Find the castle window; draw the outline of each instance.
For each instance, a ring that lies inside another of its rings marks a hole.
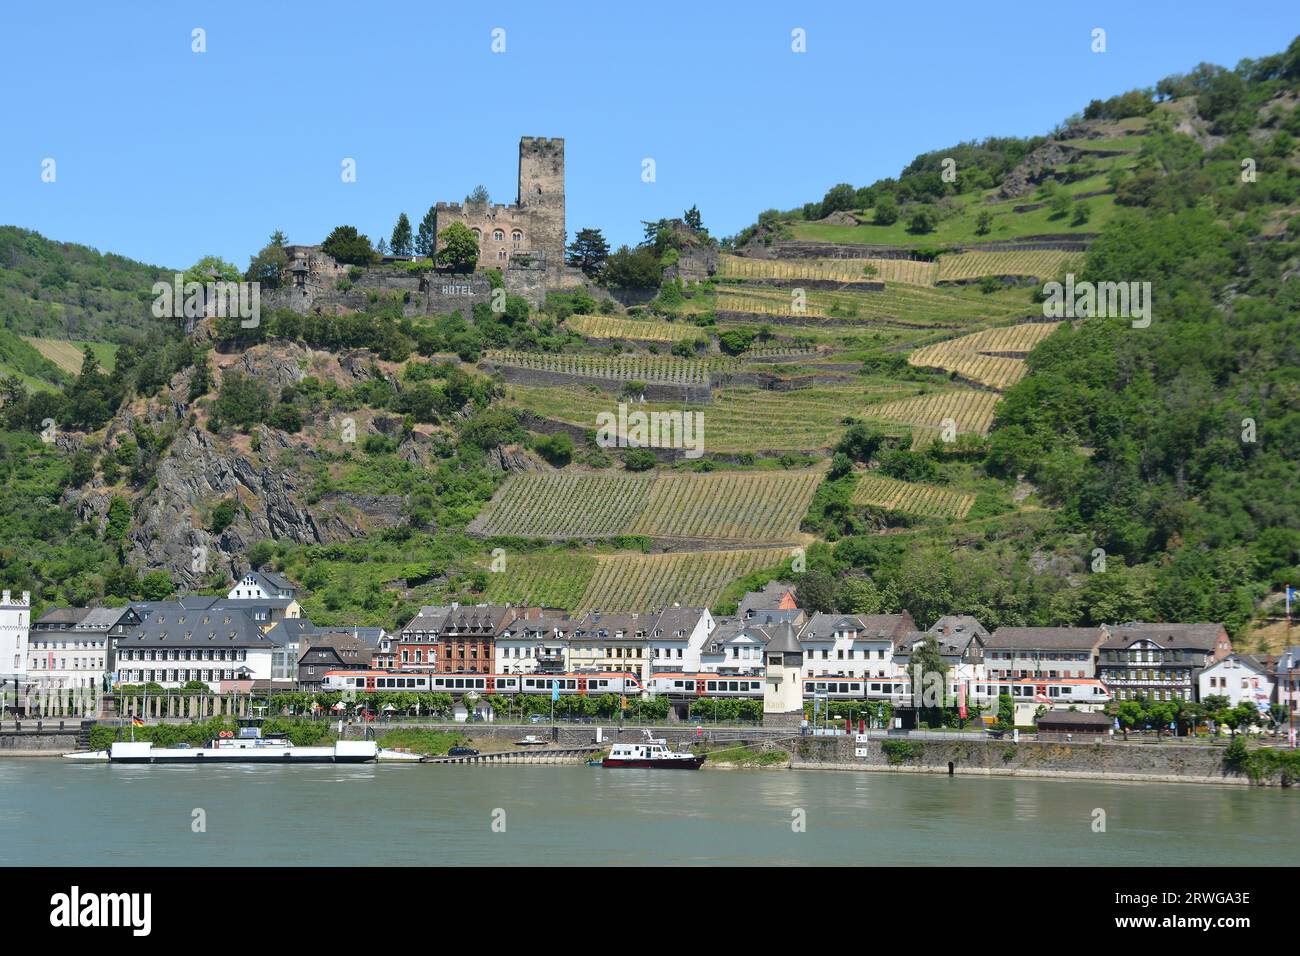
[[[507,252],[503,249],[498,251],[498,258],[501,260],[505,260],[507,257]]]
[[[504,241],[504,234],[503,230],[498,229],[493,231],[493,239],[496,241]]]
[[[472,230],[476,239],[476,240],[481,239],[482,234],[480,229],[475,226]]]
[[[523,237],[522,232],[518,230],[514,230],[512,233],[512,241],[516,244],[522,242]]]

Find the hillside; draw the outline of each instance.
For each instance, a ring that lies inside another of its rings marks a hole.
[[[763,212],[754,226],[715,247],[702,226],[661,225],[599,280],[533,307],[513,296],[503,314],[478,306],[469,317],[408,315],[401,300],[375,292],[340,314],[269,309],[257,330],[203,321],[191,337],[150,324],[146,291],[158,270],[12,229],[0,231],[5,318],[0,361],[22,381],[4,394],[0,578],[49,602],[85,602],[218,586],[249,565],[277,567],[304,584],[313,620],[401,624],[421,602],[501,600],[616,611],[681,600],[729,610],[742,587],[793,574],[805,605],[866,613],[909,608],[923,627],[945,612],[973,613],[987,625],[1222,619],[1237,638],[1269,625],[1272,594],[1300,576],[1297,308],[1300,303],[1300,43],[1284,54],[1228,70],[1206,67],[1088,107],[1047,136],[959,145],[919,157],[895,178],[862,187],[840,184],[798,210]],[[1044,313],[1045,285],[1071,275],[1081,281],[1151,282],[1151,325],[1134,328],[1130,316],[1055,317]],[[678,439],[640,448],[600,439],[600,421],[620,407],[665,421],[698,414],[698,448]],[[662,277],[660,286],[629,297],[614,279],[637,256],[636,268]],[[392,265],[354,270],[358,286],[394,273]],[[88,342],[103,368],[86,369],[78,356]],[[51,443],[37,437],[48,417],[61,426]],[[1241,156],[1252,157],[1256,178],[1243,182]]]

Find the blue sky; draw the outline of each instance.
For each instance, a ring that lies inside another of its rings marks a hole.
[[[497,201],[515,201],[517,144],[521,134],[566,138],[569,230],[598,225],[615,244],[640,239],[639,220],[677,215],[694,203],[715,235],[733,234],[766,208],[799,206],[842,180],[859,186],[896,172],[916,154],[975,137],[1041,134],[1086,103],[1210,61],[1225,65],[1281,51],[1300,30],[1300,4],[1196,2],[857,3],[494,3],[490,12],[476,4],[232,2],[6,4],[0,11],[0,60],[9,92],[0,150],[0,221],[161,265],[183,267],[210,253],[243,265],[277,227],[294,242],[319,242],[335,224],[353,223],[377,241],[405,210],[415,224],[433,201],[458,200],[481,182]],[[1107,30],[1107,53],[1090,52],[1092,28]],[[791,30],[806,30],[807,53],[791,53]],[[206,30],[207,53],[190,51],[194,27]],[[356,159],[357,182],[341,183],[341,162]],[[40,182],[45,158],[56,159],[56,183]],[[505,29],[506,52],[493,54],[491,31]],[[642,182],[641,163],[656,160],[657,182]]]

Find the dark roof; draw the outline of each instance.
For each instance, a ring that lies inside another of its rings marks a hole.
[[[219,595],[181,595],[176,600],[145,602],[136,602],[131,605],[144,618],[160,609],[175,611],[182,609],[201,610],[209,608],[224,598]]]
[[[318,629],[309,618],[284,618],[277,622],[265,632],[266,638],[278,646],[285,646],[295,641],[301,642],[316,633]]]
[[[750,612],[764,610],[779,610],[779,605],[787,593],[793,593],[795,589],[794,585],[779,581],[770,581],[760,590],[748,592],[744,595],[738,606],[738,614],[742,617],[749,616]]]
[[[119,641],[119,647],[146,647],[161,648],[177,646],[195,647],[204,646],[267,648],[278,646],[266,637],[256,623],[245,612],[231,608],[194,611],[182,608],[175,612],[157,610]]]
[[[800,634],[801,640],[829,640],[834,631],[849,628],[860,631],[863,639],[897,640],[900,636],[910,632],[915,625],[909,613],[896,614],[855,615],[832,612],[818,612],[810,618]]]
[[[1200,623],[1192,624],[1132,622],[1121,625],[1106,625],[1109,638],[1101,646],[1106,649],[1123,649],[1140,640],[1150,641],[1162,647],[1172,649],[1192,649],[1210,652],[1217,649],[1218,642],[1225,632],[1222,623]]]
[[[1076,727],[1112,727],[1112,718],[1103,713],[1097,712],[1084,712],[1064,710],[1050,710],[1037,719],[1037,723],[1040,728],[1045,724],[1053,726]]]
[[[211,607],[251,608],[250,609],[266,608],[287,609],[295,600],[291,598],[233,598],[221,597]]]
[[[275,572],[266,571],[254,572],[276,589],[297,591],[297,586],[285,576]]]
[[[120,624],[127,625],[133,624],[141,616],[131,605],[118,607],[64,608],[51,608],[33,623],[42,628],[49,627],[61,630],[107,632]]]
[[[691,606],[674,606],[662,610],[651,626],[651,635],[657,630],[662,632],[662,636],[673,636],[678,630],[685,631],[687,635],[697,627],[701,618],[707,611],[705,607]]]
[[[371,658],[371,648],[363,641],[355,637],[349,632],[322,632],[311,636],[311,645],[303,651],[299,658],[299,665],[324,665],[339,664],[349,666],[360,664],[368,664]]]
[[[418,613],[400,630],[404,631],[430,631],[440,629],[447,616],[452,612],[453,608],[448,606],[422,606]]]
[[[928,632],[944,638],[951,638],[965,644],[969,635],[974,634],[987,641],[989,634],[982,624],[975,618],[969,615],[946,615],[941,617],[929,628]]]
[[[772,631],[764,653],[771,654],[777,653],[788,654],[802,654],[803,650],[795,631],[789,621],[780,623]]]
[[[1094,650],[1107,635],[1103,628],[1069,627],[1001,627],[994,631],[986,643],[989,649],[1013,649]]]

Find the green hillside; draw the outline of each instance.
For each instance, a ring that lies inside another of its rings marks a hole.
[[[220,322],[195,341],[150,326],[142,294],[158,270],[12,229],[0,231],[1,361],[27,388],[6,382],[0,448],[0,576],[6,587],[34,589],[42,602],[124,599],[197,584],[189,573],[191,539],[207,542],[217,565],[198,583],[216,589],[245,563],[278,567],[306,586],[305,607],[317,621],[401,624],[421,602],[511,600],[583,609],[697,600],[728,611],[741,587],[792,574],[806,608],[912,612],[923,627],[945,612],[974,613],[987,627],[1151,620],[1221,620],[1251,650],[1283,582],[1300,580],[1300,344],[1300,40],[1284,53],[1227,69],[1207,66],[1086,107],[1045,136],[966,143],[921,155],[896,176],[867,185],[839,184],[795,210],[768,210],[738,235],[715,243],[693,208],[678,222],[648,223],[644,245],[611,253],[584,288],[550,296],[539,310],[512,296],[503,314],[479,304],[470,316],[403,316],[401,304],[376,295],[360,313],[268,313],[255,331]],[[1086,282],[1150,283],[1151,324],[1134,327],[1131,315],[1060,317],[1044,313],[1045,284],[1071,274]],[[701,447],[637,448],[597,441],[598,424],[620,406],[649,415],[699,414]],[[111,374],[83,367],[73,352],[83,343],[120,343]],[[80,451],[59,453],[33,437],[46,417],[79,434]],[[707,251],[716,272],[671,279]],[[239,473],[240,480],[208,495],[213,478]]]

